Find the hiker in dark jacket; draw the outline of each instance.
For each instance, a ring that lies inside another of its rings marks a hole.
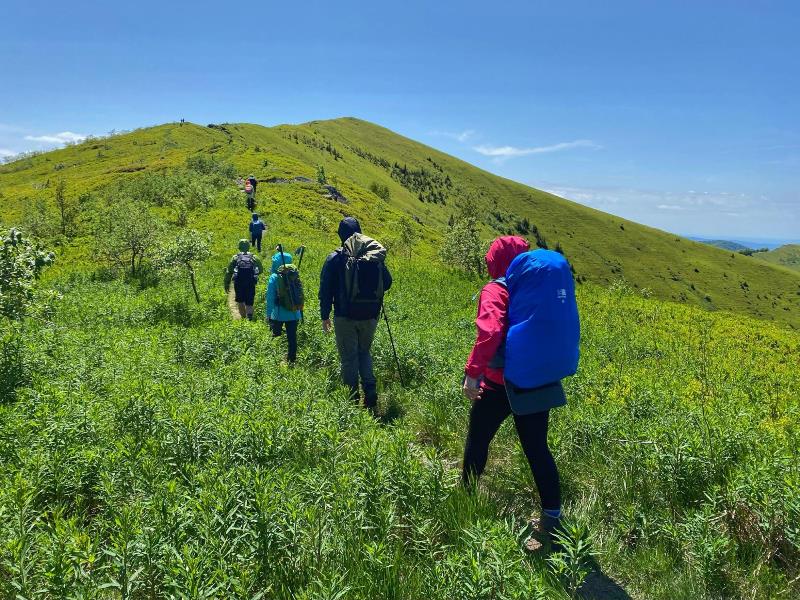
[[[360,225],[354,217],[347,217],[340,222],[337,233],[343,245],[326,258],[320,277],[319,297],[323,331],[331,331],[331,310],[335,316],[333,325],[340,360],[342,381],[349,389],[354,400],[359,398],[359,377],[364,394],[364,405],[374,411],[377,403],[377,389],[370,350],[374,338],[381,309],[383,293],[391,287],[392,281],[391,275],[382,258],[370,269],[362,268],[365,279],[359,279],[359,285],[370,292],[372,296],[361,290],[354,291],[352,279],[348,279],[348,256],[362,240],[375,241],[361,235]],[[368,272],[372,275],[372,281],[366,281]],[[375,243],[379,249],[385,251],[379,244]]]
[[[509,325],[509,293],[505,277],[509,266],[517,256],[529,251],[528,241],[516,236],[506,236],[494,240],[486,256],[486,263],[491,280],[481,291],[476,322],[477,333],[476,340],[466,364],[462,389],[465,396],[472,401],[463,462],[462,481],[467,486],[475,484],[486,466],[490,443],[506,418],[512,415],[519,439],[529,464],[540,498],[542,514],[539,524],[544,537],[550,538],[560,523],[561,513],[561,496],[559,474],[547,441],[549,418],[549,409],[523,415],[513,414],[507,390],[503,362],[505,343]],[[532,537],[528,542],[529,549],[538,549],[542,543]],[[536,340],[541,345],[549,340]]]
[[[262,237],[263,233],[266,229],[266,225],[261,221],[257,213],[252,213],[252,220],[249,225],[249,230],[251,238],[251,246],[255,247],[260,254],[261,251]]]
[[[253,308],[258,277],[263,270],[262,262],[255,256],[249,252],[250,244],[247,240],[243,239],[238,242],[239,252],[233,256],[225,272],[224,284],[225,292],[229,292],[231,280],[234,284],[235,298],[241,318],[253,319]]]

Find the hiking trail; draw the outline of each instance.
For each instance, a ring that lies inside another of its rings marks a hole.
[[[240,320],[241,317],[238,306],[235,300],[235,292],[232,284],[227,294],[227,305],[229,309],[231,316],[233,320]]]

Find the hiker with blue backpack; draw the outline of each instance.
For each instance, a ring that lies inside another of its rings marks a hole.
[[[252,215],[252,219],[249,225],[249,230],[251,238],[251,246],[255,247],[258,253],[261,253],[261,248],[263,232],[266,230],[266,226],[264,222],[260,220],[258,213],[253,212]]]
[[[271,274],[268,282],[266,296],[266,307],[265,311],[267,322],[270,326],[273,337],[280,337],[285,328],[288,344],[287,362],[292,365],[296,360],[297,352],[297,334],[298,324],[302,317],[304,298],[303,288],[300,281],[298,267],[292,263],[293,258],[291,254],[284,251],[279,244],[272,258]]]
[[[547,441],[550,410],[567,403],[561,380],[575,373],[578,364],[579,324],[573,277],[568,261],[558,252],[540,249],[531,251],[527,241],[518,236],[505,236],[494,240],[486,256],[486,262],[491,280],[481,291],[476,321],[477,337],[466,364],[462,392],[472,403],[464,454],[462,482],[469,487],[475,486],[486,465],[490,443],[506,418],[512,414],[516,430],[539,493],[542,512],[538,524],[540,533],[552,545],[561,522],[561,496],[559,474]],[[538,549],[543,544],[533,536],[528,541],[529,549]]]
[[[326,259],[320,275],[319,300],[323,331],[328,334],[333,326],[340,361],[342,382],[349,388],[353,400],[359,400],[359,379],[364,393],[364,406],[374,413],[377,407],[377,383],[373,370],[371,349],[383,303],[383,295],[392,286],[392,277],[385,263],[387,250],[377,241],[362,234],[359,222],[354,217],[346,217],[339,224],[338,233],[342,246],[330,254]],[[330,320],[332,309],[334,316],[333,325]]]
[[[225,272],[224,284],[225,292],[229,292],[231,281],[234,285],[235,300],[237,304],[240,316],[249,320],[253,321],[253,308],[258,277],[264,270],[261,261],[250,252],[250,243],[245,239],[241,239],[238,244],[239,252],[232,257]]]

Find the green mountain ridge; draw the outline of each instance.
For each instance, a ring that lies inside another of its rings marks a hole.
[[[772,264],[783,266],[796,271],[800,271],[800,244],[787,244],[767,252],[756,254],[757,258]]]
[[[561,247],[575,269],[578,281],[609,285],[623,278],[634,288],[646,289],[658,298],[747,314],[800,327],[800,276],[756,259],[712,247],[592,209],[487,172],[465,162],[373,124],[350,117],[271,127],[249,124],[187,125],[165,124],[104,139],[92,139],[70,147],[27,158],[0,167],[0,219],[14,223],[37,197],[53,197],[50,189],[58,179],[65,179],[72,193],[107,189],[130,178],[183,165],[188,157],[205,153],[234,164],[242,174],[252,172],[261,180],[303,177],[314,179],[317,166],[322,165],[335,185],[350,201],[350,206],[327,201],[312,187],[261,184],[258,195],[280,209],[295,211],[299,218],[309,221],[320,211],[358,215],[390,232],[403,214],[414,216],[426,244],[418,251],[434,255],[450,218],[470,201],[478,209],[485,239],[510,232],[533,237],[534,228],[549,247]],[[388,190],[389,199],[385,202],[369,189],[378,185]],[[271,204],[260,205],[269,216]]]
[[[722,249],[736,252],[750,249],[750,247],[735,241],[727,240],[717,240],[695,239],[693,240]]]

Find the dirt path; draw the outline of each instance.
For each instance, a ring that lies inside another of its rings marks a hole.
[[[232,284],[227,295],[227,303],[231,316],[232,320],[240,320],[241,316],[239,312],[238,306],[235,300],[235,293]]]

